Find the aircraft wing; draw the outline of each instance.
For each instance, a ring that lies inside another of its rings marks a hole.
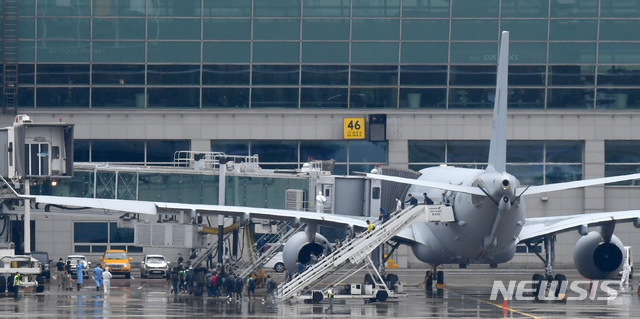
[[[612,222],[619,223],[634,222],[634,225],[640,226],[640,210],[623,211],[598,213],[591,213],[574,215],[562,216],[545,217],[527,218],[518,238],[518,242],[521,242],[551,234],[561,233],[579,229],[582,227],[589,227],[598,226]]]
[[[68,207],[84,207],[140,214],[155,215],[159,213],[178,213],[182,211],[188,214],[193,212],[203,215],[223,215],[231,217],[248,218],[254,218],[289,221],[299,221],[303,223],[314,223],[332,226],[351,226],[366,229],[366,217],[362,217],[291,210],[259,208],[250,207],[177,203],[125,200],[46,196],[34,196],[37,203],[58,205]]]
[[[473,187],[436,182],[406,178],[377,174],[367,173],[366,175],[368,178],[414,185],[422,186],[456,192],[466,193],[474,195],[487,196],[481,189],[477,187]]]
[[[363,229],[367,228],[366,220],[372,217],[355,216],[277,209],[260,208],[236,206],[158,202],[126,200],[47,196],[31,196],[37,203],[71,207],[83,207],[139,214],[155,215],[159,213],[178,213],[182,211],[188,214],[193,212],[203,215],[223,215],[231,217],[263,219],[305,223],[313,223],[340,228],[348,226]],[[397,240],[407,243],[418,241],[411,227],[407,227],[396,236]]]
[[[640,174],[631,174],[627,175],[623,175],[610,177],[590,179],[584,180],[560,183],[542,185],[538,186],[531,186],[527,188],[523,187],[519,187],[516,192],[518,194],[530,195],[563,190],[570,189],[592,186],[623,181],[631,180],[640,179]]]

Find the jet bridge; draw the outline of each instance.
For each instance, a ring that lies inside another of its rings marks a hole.
[[[389,221],[377,226],[372,232],[364,231],[355,238],[345,242],[342,246],[320,260],[304,272],[295,277],[291,281],[282,283],[278,288],[278,296],[284,300],[294,298],[308,287],[305,292],[312,292],[313,288],[323,279],[335,273],[339,270],[349,269],[346,277],[340,278],[335,282],[341,282],[365,267],[369,267],[377,275],[381,288],[386,293],[381,293],[381,299],[392,294],[375,268],[370,256],[373,251],[380,245],[388,241],[420,216],[426,217],[426,206],[419,205],[407,208],[398,214],[393,215]],[[318,293],[313,293],[299,298],[317,300]]]

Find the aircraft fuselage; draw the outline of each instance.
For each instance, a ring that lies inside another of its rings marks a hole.
[[[417,258],[424,262],[433,264],[468,263],[501,263],[509,260],[514,256],[516,239],[522,227],[525,217],[525,206],[522,198],[517,198],[515,191],[518,182],[515,177],[507,173],[497,172],[491,169],[484,170],[459,168],[445,166],[426,168],[421,171],[422,175],[419,179],[457,185],[480,187],[486,192],[487,196],[474,195],[463,193],[447,192],[446,195],[450,198],[456,222],[444,223],[417,223],[412,225],[414,234],[420,233],[419,243],[412,247]],[[408,191],[419,199],[425,191],[436,204],[441,201],[443,190],[414,185]]]

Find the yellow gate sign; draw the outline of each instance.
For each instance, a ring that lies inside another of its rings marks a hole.
[[[343,127],[344,139],[365,139],[365,118],[361,118],[344,118]]]

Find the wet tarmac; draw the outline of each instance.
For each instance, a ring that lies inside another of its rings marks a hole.
[[[505,302],[501,295],[491,300],[493,282],[499,279],[507,288],[511,280],[529,280],[533,274],[533,270],[495,269],[449,269],[444,271],[446,287],[441,290],[428,290],[418,285],[423,280],[424,270],[404,270],[396,272],[405,285],[404,290],[407,296],[385,302],[370,302],[366,300],[335,300],[334,305],[334,314],[325,314],[328,304],[326,299],[320,304],[291,303],[282,301],[262,303],[261,298],[265,291],[259,288],[257,300],[243,299],[240,303],[205,296],[200,298],[181,293],[176,298],[170,293],[166,281],[162,279],[112,279],[112,292],[108,297],[97,291],[91,279],[85,281],[85,287],[79,291],[59,291],[56,284],[48,285],[44,293],[21,293],[19,301],[14,301],[12,294],[6,293],[0,294],[0,317],[49,318],[189,318],[210,317],[233,318],[328,318],[333,317],[366,318],[441,318],[445,317],[468,318],[622,318],[640,318],[640,303],[636,289],[639,282],[632,280],[633,286],[620,291],[618,281],[610,282],[609,287],[617,289],[618,294],[613,298],[602,289],[589,292],[584,300],[553,301],[515,300]],[[575,273],[566,273],[569,283],[581,280]],[[572,299],[580,299],[580,291],[567,293]],[[278,275],[274,275],[277,280],[283,279]]]

